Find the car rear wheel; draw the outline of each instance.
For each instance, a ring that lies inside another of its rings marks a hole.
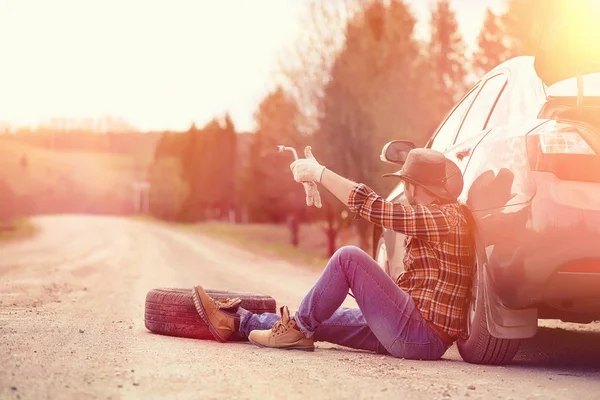
[[[383,235],[382,235],[379,240],[377,247],[376,255],[375,260],[388,276],[390,275],[390,268],[386,244]]]
[[[457,346],[460,354],[464,361],[476,364],[486,364],[499,365],[506,364],[512,361],[520,346],[521,340],[509,339],[499,339],[492,336],[488,330],[487,323],[486,297],[484,292],[485,286],[481,271],[477,271],[474,275],[471,296],[468,309],[467,318],[467,328],[468,338],[457,340]]]

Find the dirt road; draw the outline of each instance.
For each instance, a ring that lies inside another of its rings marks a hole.
[[[262,258],[210,239],[149,222],[112,218],[63,216],[38,219],[43,232],[34,239],[24,242],[0,245],[0,398],[14,399],[109,398],[179,398],[202,399],[218,398],[295,399],[325,398],[430,399],[464,398],[483,399],[600,399],[600,325],[553,324],[552,328],[541,328],[537,337],[526,342],[513,364],[505,367],[474,366],[463,362],[453,346],[440,362],[401,360],[320,343],[315,353],[291,352],[257,348],[248,343],[220,344],[215,342],[174,338],[151,334],[144,327],[143,315],[145,293],[153,287],[189,287],[196,283],[209,288],[263,292],[294,309],[318,276],[314,271],[280,261]]]

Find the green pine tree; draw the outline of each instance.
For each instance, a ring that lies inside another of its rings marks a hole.
[[[278,153],[277,145],[283,145],[296,148],[299,156],[303,156],[303,142],[295,124],[298,113],[297,106],[291,97],[281,88],[277,88],[263,99],[256,114],[257,129],[251,146],[248,170],[244,186],[244,199],[248,206],[249,217],[252,222],[284,222],[306,209],[303,187],[293,180],[289,167],[293,159],[290,152]]]
[[[451,8],[448,0],[438,0],[431,16],[431,39],[429,43],[429,55],[433,71],[435,90],[435,100],[437,104],[438,111],[435,119],[439,121],[440,117],[448,112],[459,98],[463,95],[466,88],[467,68],[467,60],[465,54],[466,47],[459,29],[455,14]]]
[[[478,49],[474,52],[472,64],[474,70],[479,76],[483,75],[501,63],[510,58],[510,52],[504,40],[505,36],[499,17],[487,8],[483,26],[478,37]]]

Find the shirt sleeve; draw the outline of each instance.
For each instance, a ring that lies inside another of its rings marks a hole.
[[[351,191],[348,201],[348,206],[351,211],[356,213],[361,217],[375,224],[400,233],[428,241],[444,241],[449,234],[452,226],[457,220],[452,216],[448,215],[437,205],[430,206],[397,204],[388,202],[364,184],[359,184]]]

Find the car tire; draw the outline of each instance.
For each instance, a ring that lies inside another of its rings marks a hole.
[[[480,271],[474,275],[473,288],[467,311],[467,326],[468,338],[457,340],[457,346],[460,354],[464,361],[475,364],[500,365],[510,363],[518,351],[521,340],[511,339],[499,339],[492,336],[489,331],[487,325],[487,316],[485,289],[485,284]]]
[[[146,295],[145,308],[145,325],[148,330],[154,333],[163,335],[188,338],[215,340],[205,322],[200,317],[195,307],[192,296],[192,289],[172,288],[159,288],[150,290]],[[274,313],[276,309],[276,301],[272,297],[261,294],[213,290],[205,290],[214,299],[241,298],[240,306],[247,310],[257,314],[268,312]],[[235,335],[236,340],[247,340]]]
[[[388,276],[390,276],[390,267],[385,240],[383,235],[381,235],[379,240],[377,244],[375,255],[375,260]]]

